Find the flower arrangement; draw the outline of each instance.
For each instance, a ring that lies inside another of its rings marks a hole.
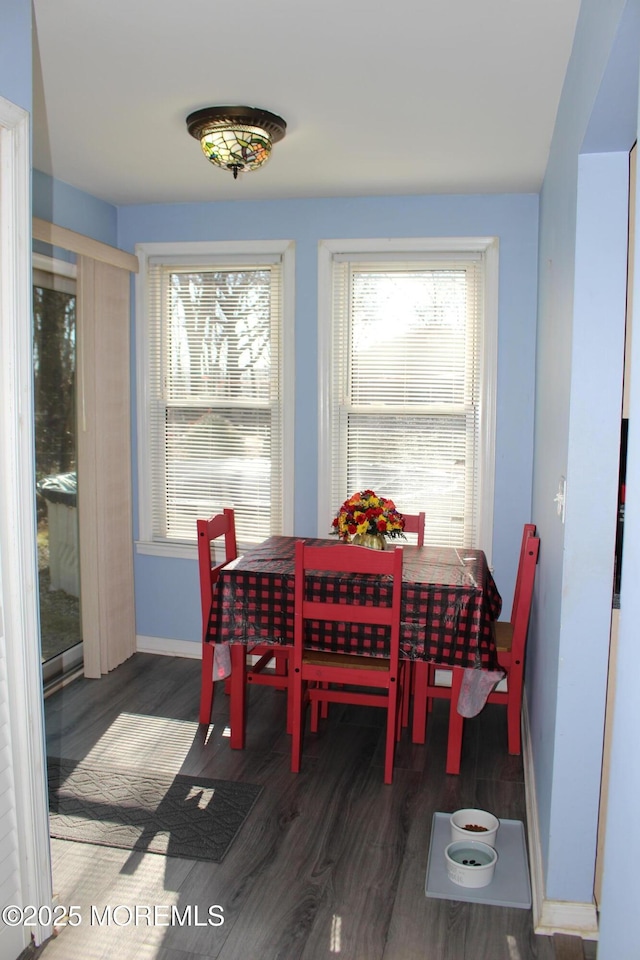
[[[381,535],[387,537],[404,537],[404,517],[397,511],[394,503],[389,499],[379,497],[371,490],[367,490],[356,493],[343,503],[337,515],[332,522],[332,532],[338,535],[341,540],[348,542],[356,535]]]

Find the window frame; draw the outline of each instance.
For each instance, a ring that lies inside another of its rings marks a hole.
[[[135,303],[136,353],[137,475],[138,531],[135,550],[139,554],[192,558],[197,555],[196,532],[194,527],[193,540],[166,540],[154,537],[152,521],[152,446],[149,385],[151,360],[149,346],[148,272],[150,259],[159,260],[169,266],[193,266],[234,267],[250,258],[256,264],[262,259],[272,263],[274,255],[280,257],[282,264],[282,327],[280,333],[280,353],[279,387],[282,442],[281,485],[283,534],[291,534],[293,529],[293,475],[294,400],[295,392],[294,365],[295,348],[294,343],[294,242],[287,240],[261,241],[210,241],[142,243],[135,246],[140,265],[136,280]]]
[[[478,482],[478,505],[477,546],[484,551],[490,565],[492,553],[495,476],[498,339],[498,237],[447,237],[440,238],[327,239],[319,241],[318,250],[318,464],[318,535],[325,535],[339,505],[331,501],[331,472],[333,467],[330,454],[333,439],[331,417],[330,374],[333,362],[332,325],[333,299],[333,273],[334,259],[339,257],[370,262],[372,258],[402,258],[417,260],[431,256],[445,256],[453,260],[459,255],[480,254],[484,263],[483,320],[480,335],[480,358]]]

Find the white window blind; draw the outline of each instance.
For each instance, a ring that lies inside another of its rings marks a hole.
[[[368,488],[394,500],[401,513],[426,512],[426,543],[472,547],[478,540],[481,365],[483,306],[483,259],[479,253],[448,260],[434,257],[414,260],[333,257],[333,295],[330,380],[331,500],[336,509],[351,493]]]
[[[180,541],[195,540],[196,518],[209,516],[226,506],[235,508],[238,539],[254,543],[282,530],[282,402],[281,389],[282,291],[282,261],[277,255],[243,262],[239,257],[207,265],[195,257],[191,263],[169,263],[159,258],[149,257],[147,277],[148,328],[148,418],[152,495],[152,535],[154,540]]]

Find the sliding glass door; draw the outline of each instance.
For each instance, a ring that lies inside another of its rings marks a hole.
[[[37,510],[40,624],[44,684],[79,665],[82,661],[80,605],[80,575],[78,545],[76,419],[76,297],[74,264],[34,256],[33,293],[34,338],[33,343]]]

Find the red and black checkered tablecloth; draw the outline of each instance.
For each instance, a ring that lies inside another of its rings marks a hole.
[[[427,660],[449,665],[496,669],[497,657],[491,630],[491,621],[499,617],[502,602],[482,551],[430,546],[404,546],[401,628],[401,656],[410,660]],[[247,552],[229,568],[223,569],[214,596],[209,625],[209,641],[293,644],[294,600],[294,556],[296,537],[274,536]],[[344,653],[384,656],[388,654],[388,628],[340,623],[312,624],[305,642],[312,648]],[[306,593],[330,602],[340,602],[340,595],[348,592],[351,598],[360,594],[364,604],[370,596],[383,603],[391,595],[390,584],[384,577],[346,574],[342,576],[313,574],[307,578]],[[335,544],[335,541],[306,539],[312,545]]]

